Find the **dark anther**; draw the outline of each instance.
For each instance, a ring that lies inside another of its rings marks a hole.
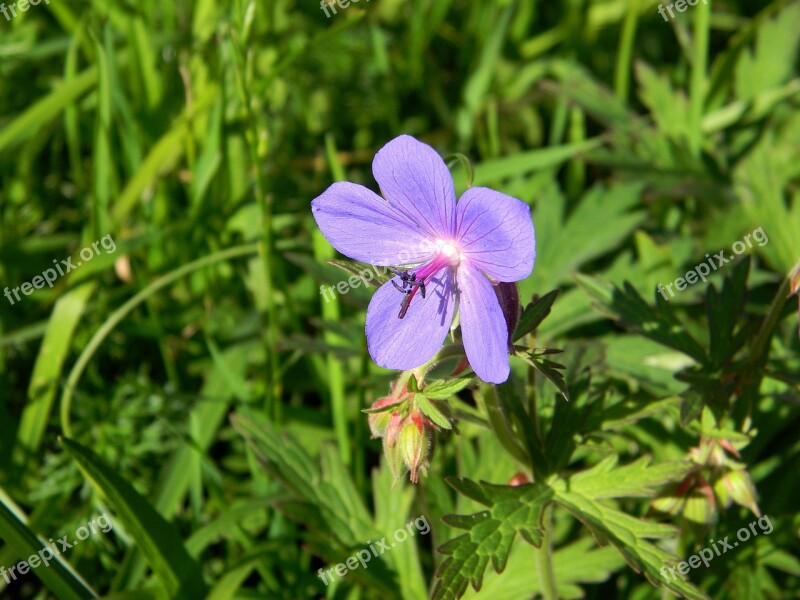
[[[418,288],[423,298],[426,298],[426,289],[424,280],[418,282],[416,278],[416,273],[405,270],[401,271],[396,269],[390,268],[389,270],[395,275],[400,278],[402,285],[398,284],[393,278],[391,282],[396,289],[406,295],[401,304],[401,309],[397,318],[403,319],[409,307],[414,291]]]

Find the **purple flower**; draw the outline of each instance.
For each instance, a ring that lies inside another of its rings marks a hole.
[[[395,276],[375,292],[367,311],[366,330],[369,352],[377,365],[404,371],[424,364],[439,351],[458,311],[464,347],[473,370],[484,381],[501,384],[509,375],[507,325],[492,283],[521,281],[531,273],[535,256],[535,239],[529,208],[524,202],[484,187],[469,188],[456,203],[452,177],[440,156],[430,147],[405,134],[388,143],[374,156],[373,173],[386,200],[363,186],[346,182],[335,183],[311,203],[313,214],[324,236],[339,252],[351,258],[379,266],[394,267],[416,265],[405,270],[392,269]]]

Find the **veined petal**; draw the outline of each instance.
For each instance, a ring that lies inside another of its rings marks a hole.
[[[433,254],[432,243],[421,231],[414,227],[385,200],[364,186],[347,182],[338,182],[333,184],[322,194],[312,201],[312,213],[322,233],[337,251],[353,259],[376,265],[387,266],[424,262]]]
[[[451,269],[445,268],[433,275],[426,285],[426,297],[422,298],[421,293],[416,293],[403,319],[399,319],[398,315],[405,295],[394,287],[390,281],[382,285],[371,299],[366,315],[366,333],[369,352],[374,362],[380,366],[392,369],[405,370],[417,367],[431,359],[442,346],[453,319],[455,296],[454,278]],[[393,280],[400,283],[399,278]]]
[[[462,264],[459,268],[457,278],[459,293],[459,316],[463,342],[467,357],[474,372],[484,381],[490,383],[501,383],[507,380],[510,370],[508,352],[508,335],[506,322],[491,282],[474,267]]]
[[[407,135],[401,135],[388,143],[377,153],[373,161],[373,174],[384,196],[393,207],[406,218],[407,222],[422,231],[431,239],[446,239],[452,237],[456,210],[456,200],[452,177],[443,160],[433,148]]]
[[[475,187],[467,190],[461,197],[457,205],[457,236],[461,250],[471,265],[476,267],[495,280],[503,282],[514,282],[525,278],[532,272],[535,256],[535,235],[528,205],[517,199],[487,188]]]

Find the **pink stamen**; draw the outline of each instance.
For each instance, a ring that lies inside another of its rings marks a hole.
[[[453,257],[439,253],[431,261],[408,271],[411,274],[415,274],[415,281],[425,285],[429,282],[432,276],[444,268],[453,266]],[[408,293],[402,303],[398,318],[403,319],[413,298],[421,287],[420,285],[414,285]]]

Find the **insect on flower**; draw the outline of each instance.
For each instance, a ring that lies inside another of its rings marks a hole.
[[[396,289],[408,295],[401,303],[401,309],[398,315],[400,319],[404,318],[416,289],[418,288],[423,298],[426,297],[425,281],[416,281],[416,274],[407,270],[402,271],[392,268],[390,271],[401,278],[402,286],[392,279],[391,282]]]
[[[312,202],[312,212],[324,236],[339,252],[353,259],[389,268],[394,277],[376,291],[367,310],[366,330],[369,352],[378,365],[403,371],[425,364],[440,349],[458,312],[465,352],[475,373],[486,382],[499,383],[508,379],[508,327],[494,288],[495,284],[516,282],[531,274],[535,256],[535,236],[528,205],[519,200],[485,187],[471,187],[456,201],[453,180],[442,158],[429,146],[405,134],[389,142],[375,155],[372,172],[382,191],[383,198],[363,186],[347,182],[336,182]]]

